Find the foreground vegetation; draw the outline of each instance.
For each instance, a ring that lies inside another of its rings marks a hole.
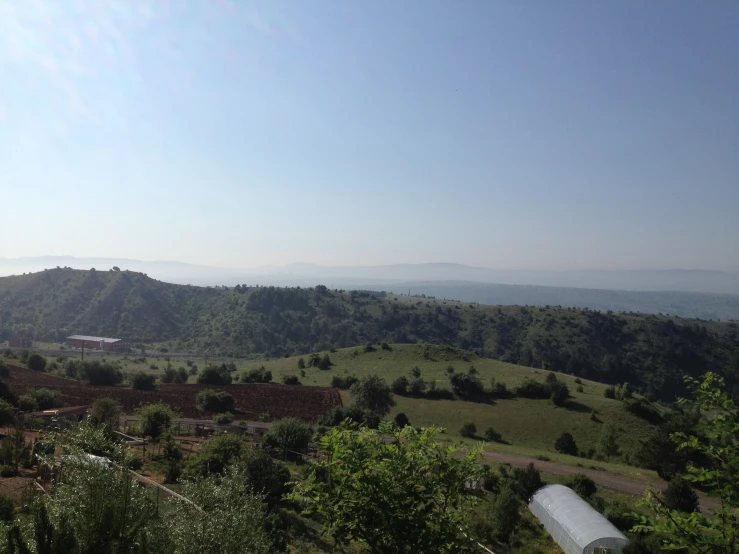
[[[167,341],[170,351],[277,357],[385,341],[397,343],[425,342],[452,345],[503,361],[559,372],[608,383],[628,382],[643,389],[645,393],[669,400],[685,392],[682,375],[698,376],[710,370],[724,376],[731,388],[737,380],[737,324],[652,316],[601,313],[583,309],[478,306],[428,299],[419,299],[359,291],[339,292],[320,287],[307,289],[239,286],[229,289],[173,285],[152,280],[143,275],[125,271],[100,272],[56,269],[33,274],[0,279],[0,337],[25,330],[39,339],[58,340],[77,332],[128,338],[136,342]]]

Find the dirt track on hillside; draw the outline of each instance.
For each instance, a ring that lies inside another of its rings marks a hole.
[[[549,461],[544,461],[517,455],[494,452],[483,452],[483,458],[496,462],[509,464],[516,467],[524,467],[531,463],[542,472],[564,476],[583,474],[592,479],[598,486],[606,488],[622,493],[638,497],[643,496],[645,489],[650,483],[645,481],[612,474],[602,471],[571,466]],[[709,509],[719,507],[716,499],[700,496],[700,507],[703,512]],[[666,484],[661,481],[657,486],[661,488]]]

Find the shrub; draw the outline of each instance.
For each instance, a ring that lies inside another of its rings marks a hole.
[[[408,389],[409,379],[404,376],[400,376],[394,380],[391,384],[391,389],[393,393],[400,396],[404,396],[408,394]]]
[[[0,361],[0,378],[6,378],[10,377],[10,371],[6,364],[1,360]]]
[[[19,410],[26,413],[33,412],[37,411],[38,408],[35,397],[30,393],[25,393],[18,398],[17,402],[17,406]]]
[[[572,489],[585,500],[590,500],[597,492],[597,486],[591,478],[583,474],[575,474],[567,480],[565,484]]]
[[[221,413],[234,411],[234,397],[227,392],[208,389],[206,389],[199,392],[196,397],[196,405],[199,410],[211,413]]]
[[[497,496],[493,504],[492,515],[493,527],[496,539],[501,542],[507,543],[518,525],[520,521],[519,511],[520,503],[514,491],[509,487],[504,487]]]
[[[492,386],[492,394],[497,398],[505,398],[509,396],[509,392],[507,386],[504,382],[495,382]]]
[[[318,368],[321,370],[329,370],[333,364],[328,354],[325,354],[320,360],[318,364]]]
[[[310,443],[312,436],[312,430],[309,425],[295,418],[285,418],[274,423],[264,437],[264,443],[268,446],[285,450],[304,450]]]
[[[232,383],[232,377],[226,365],[222,364],[221,366],[211,366],[204,368],[197,378],[197,383],[201,384],[220,385],[227,385]]]
[[[545,379],[545,384],[549,385],[550,386],[557,382],[558,382],[557,375],[550,371],[547,375]]]
[[[302,369],[301,370],[305,369],[306,365],[305,366],[305,361],[303,357],[300,357],[298,360],[297,365],[298,369]]]
[[[365,425],[370,428],[377,428],[379,424],[380,420],[379,416],[371,411],[361,409],[356,406],[351,405],[344,408],[338,407],[323,415],[319,420],[319,424],[329,426],[335,426],[341,424],[344,420],[348,419],[352,422]]]
[[[272,373],[268,370],[263,365],[258,368],[250,370],[242,373],[241,378],[241,382],[246,383],[268,383],[272,381]]]
[[[487,441],[496,442],[502,442],[502,435],[493,428],[489,427],[484,431],[484,436]]]
[[[78,365],[74,364],[68,367],[75,370],[75,374],[81,379],[91,385],[102,386],[112,386],[122,382],[123,377],[119,369],[112,365],[106,362],[102,362],[98,360],[82,362]],[[65,367],[65,372],[70,370]]]
[[[352,385],[351,390],[352,401],[357,407],[375,412],[381,417],[388,413],[391,407],[395,405],[391,392],[386,382],[381,378],[376,375],[367,375]]]
[[[407,391],[410,396],[415,397],[419,397],[423,395],[425,390],[426,390],[427,384],[421,377],[417,377],[410,380],[408,384]]]
[[[331,386],[338,389],[345,390],[350,389],[352,385],[358,381],[358,377],[351,375],[350,376],[344,377],[334,376],[332,377]]]
[[[392,351],[392,347],[386,342],[382,342],[381,345],[381,349],[385,351]]]
[[[115,400],[110,398],[98,398],[93,401],[88,421],[94,425],[101,425],[110,430],[114,430],[118,428],[122,409],[121,405]]]
[[[176,369],[169,366],[164,370],[164,372],[160,379],[162,383],[186,383],[188,380],[188,374],[187,370],[183,367]]]
[[[291,479],[290,471],[282,464],[276,461],[262,449],[256,448],[244,448],[237,466],[243,471],[246,481],[256,488],[258,492],[265,495],[265,499],[270,506],[274,506],[288,490],[288,484]]]
[[[47,362],[44,357],[37,353],[33,353],[28,356],[26,364],[29,369],[36,371],[44,371],[46,367]]]
[[[515,394],[520,397],[535,399],[541,399],[550,397],[550,392],[548,387],[544,384],[529,378],[522,381],[515,390]]]
[[[156,440],[169,430],[172,420],[176,415],[168,405],[160,403],[145,405],[137,409],[135,413],[138,418],[138,432],[144,437],[148,436]]]
[[[536,491],[543,486],[540,471],[535,467],[533,463],[529,463],[525,468],[514,468],[512,472],[513,479],[516,483],[516,488],[521,498],[527,502]]]
[[[200,478],[223,473],[227,466],[239,456],[244,446],[243,442],[237,437],[231,434],[221,434],[206,441],[196,455],[190,457],[185,470],[185,474],[190,477],[200,477]]]
[[[625,400],[624,401],[624,405],[627,411],[651,423],[656,424],[660,423],[663,419],[661,414],[657,408],[646,400],[639,398],[634,399],[630,398]]]
[[[577,390],[578,393],[583,393],[584,391],[584,387],[581,385],[579,385],[576,390]]]
[[[574,382],[578,384],[582,384],[582,382],[580,378],[578,377],[577,376],[574,380]]]
[[[9,522],[13,521],[14,517],[14,504],[12,498],[4,494],[0,494],[0,521]]]
[[[426,398],[433,400],[445,399],[446,400],[454,400],[454,394],[450,390],[443,388],[436,388],[435,381],[431,381],[429,385],[429,389],[426,393]]]
[[[692,513],[698,511],[698,498],[690,483],[678,475],[671,479],[666,490],[663,495],[663,501],[666,506],[671,509],[683,512]]]
[[[213,418],[214,423],[221,425],[226,425],[231,423],[235,420],[233,414],[229,412],[221,413],[216,414]]]
[[[394,422],[397,427],[401,429],[405,427],[411,423],[405,413],[401,412],[400,412],[394,417]]]
[[[561,406],[565,404],[570,397],[569,390],[567,386],[564,382],[559,381],[555,381],[550,387],[550,396],[551,402],[557,406]]]
[[[10,403],[3,399],[0,399],[0,426],[6,426],[10,424],[14,421],[14,412],[13,407]]]
[[[133,377],[131,381],[131,388],[134,390],[151,391],[156,389],[155,383],[155,379],[156,379],[154,375],[141,372],[137,372]]]
[[[300,385],[300,379],[295,375],[286,375],[282,377],[282,383],[286,385]]]
[[[465,422],[460,429],[460,434],[461,436],[470,438],[474,437],[477,431],[476,425],[472,422]]]
[[[607,387],[604,390],[604,397],[611,399],[615,399],[616,397],[616,391],[615,387],[612,385]]]
[[[636,523],[634,516],[633,515],[634,509],[622,502],[617,500],[608,503],[603,511],[603,515],[616,527],[623,532],[629,531]],[[659,550],[650,551],[648,552],[658,552]]]
[[[452,389],[455,395],[462,399],[473,399],[481,396],[484,392],[484,388],[481,381],[474,372],[468,371],[468,373],[452,373],[449,378]]]
[[[367,353],[373,352],[376,350],[372,344],[373,343],[367,343],[364,347],[364,352]]]
[[[575,440],[572,434],[568,432],[563,432],[561,436],[555,441],[554,447],[557,452],[564,454],[575,456],[578,454],[578,448]]]

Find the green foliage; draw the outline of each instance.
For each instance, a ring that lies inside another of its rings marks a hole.
[[[442,447],[433,440],[437,429],[431,428],[418,432],[411,427],[398,430],[386,425],[379,431],[342,427],[334,428],[321,438],[321,450],[325,455],[318,464],[332,477],[327,481],[312,478],[298,484],[288,498],[301,503],[308,514],[314,514],[324,522],[326,531],[341,549],[354,541],[364,544],[371,554],[393,554],[404,552],[455,553],[473,551],[474,545],[467,539],[469,519],[464,509],[477,498],[464,493],[464,482],[480,474],[475,462],[480,451],[474,449],[463,456],[454,455],[455,447]],[[385,441],[383,434],[391,434],[395,440]]]
[[[199,410],[211,413],[217,413],[232,412],[234,409],[234,399],[232,395],[224,391],[220,391],[209,389],[205,389],[197,393],[196,400],[196,405]]]
[[[25,440],[25,434],[24,429],[21,424],[16,424],[13,428],[10,433],[5,436],[0,443],[0,465],[7,466],[12,468],[12,474],[17,475],[20,468],[30,465],[32,453],[32,443]]]
[[[306,449],[311,441],[313,433],[311,427],[307,424],[295,418],[285,418],[273,423],[269,430],[263,438],[263,442],[268,446],[285,450],[291,450],[300,451]]]
[[[325,354],[320,360],[318,363],[318,368],[321,370],[329,370],[333,364],[328,354]]]
[[[502,435],[492,427],[488,427],[484,432],[484,436],[485,440],[492,442],[502,442]]]
[[[603,427],[598,443],[599,452],[604,455],[608,459],[619,454],[620,450],[619,433],[615,426],[611,424],[607,424]]]
[[[6,426],[12,424],[14,420],[14,414],[13,407],[10,403],[3,399],[0,399],[0,426]]]
[[[474,368],[470,368],[467,373],[456,372],[449,375],[449,379],[453,393],[461,399],[470,400],[474,400],[480,397],[484,392],[484,388],[481,380],[477,376],[475,371],[470,371]]]
[[[594,481],[589,477],[583,474],[576,474],[567,479],[565,485],[571,488],[581,497],[586,500],[591,500],[597,492],[598,488]]]
[[[604,396],[607,398],[611,399],[615,399],[616,397],[616,390],[615,386],[611,385],[604,390]]]
[[[350,390],[353,404],[362,409],[366,409],[376,413],[381,417],[387,414],[391,407],[395,405],[391,392],[385,380],[375,375],[369,375],[362,378],[357,382],[353,384]]]
[[[213,418],[214,423],[221,425],[226,425],[231,423],[235,420],[233,414],[229,412],[223,413],[217,413]]]
[[[68,365],[64,366],[68,375],[82,380],[91,385],[106,386],[110,386],[118,384],[122,382],[123,376],[118,368],[104,361],[97,360],[81,362],[74,362],[68,359]],[[69,375],[70,371],[73,375]]]
[[[575,440],[572,434],[568,432],[563,432],[561,436],[557,439],[554,445],[555,450],[560,453],[574,456],[578,455],[578,448]]]
[[[241,453],[244,446],[243,442],[236,436],[228,434],[222,434],[214,437],[205,442],[199,451],[195,455],[190,457],[186,466],[185,473],[188,477],[203,477],[220,474],[224,472],[228,465],[237,459]]]
[[[44,371],[47,365],[47,361],[44,357],[39,354],[34,352],[29,355],[26,362],[27,368],[36,371]]]
[[[156,440],[169,431],[172,421],[176,415],[167,404],[160,403],[145,405],[137,409],[135,413],[138,418],[138,432],[144,437],[150,437],[154,440]]]
[[[564,382],[556,381],[550,385],[550,396],[551,402],[557,406],[561,406],[565,405],[570,396],[569,390],[567,386]]]
[[[297,365],[298,369],[305,369],[306,365],[305,366],[305,361],[303,357],[300,357],[298,360]]]
[[[4,494],[0,494],[0,521],[8,522],[13,520],[14,514],[14,504],[12,498]]]
[[[201,373],[197,377],[197,383],[201,384],[216,385],[227,385],[232,383],[232,377],[226,365],[222,364],[221,366],[210,366],[203,369]]]
[[[33,412],[38,410],[37,402],[33,394],[29,392],[19,396],[16,405],[18,408],[20,410],[27,413]]]
[[[333,409],[320,418],[319,425],[335,426],[339,425],[347,419],[354,423],[366,425],[368,428],[376,429],[380,422],[380,418],[376,413],[369,410],[364,410],[356,406],[351,405],[346,407],[338,407]]]
[[[272,372],[265,369],[263,365],[258,368],[243,372],[240,379],[242,383],[268,383],[272,381]]]
[[[284,375],[282,378],[282,383],[286,385],[301,385],[300,380],[298,376],[296,375]]]
[[[156,389],[155,383],[156,377],[151,374],[142,372],[138,372],[131,378],[131,388],[135,390],[151,391]]]
[[[98,398],[92,402],[88,422],[92,425],[101,426],[110,431],[116,430],[120,423],[120,417],[122,413],[122,407],[116,400],[109,398]]]
[[[724,380],[715,374],[709,373],[699,382],[688,377],[686,381],[693,392],[695,400],[680,400],[681,404],[689,411],[699,411],[709,417],[699,418],[690,432],[677,432],[672,435],[673,441],[681,448],[689,448],[699,453],[702,461],[689,465],[685,480],[705,490],[708,496],[719,499],[718,506],[707,513],[681,511],[670,506],[653,493],[648,492],[645,501],[654,514],[654,518],[642,518],[636,530],[642,532],[655,532],[663,535],[669,547],[676,550],[681,549],[689,553],[727,554],[736,552],[739,529],[736,512],[739,507],[739,482],[736,478],[739,461],[739,443],[735,440],[739,433],[739,413],[731,395],[726,392]],[[681,484],[676,483],[674,493],[680,493],[673,505],[683,508],[692,507],[692,502]]]
[[[350,389],[353,384],[359,380],[356,376],[350,375],[345,377],[335,376],[332,376],[331,385],[332,387],[344,390]]]
[[[186,369],[182,367],[175,369],[168,365],[165,369],[163,374],[160,379],[162,383],[168,384],[173,383],[177,384],[184,383],[188,382],[188,373]]]
[[[691,484],[680,476],[675,476],[669,483],[663,495],[662,500],[665,506],[671,510],[689,513],[698,511],[699,504],[697,495]]]
[[[515,487],[517,492],[522,499],[528,502],[535,492],[544,485],[541,476],[540,471],[535,467],[533,463],[529,463],[525,468],[514,468],[512,472],[512,477],[516,485]]]
[[[173,551],[177,554],[201,554],[208,553],[231,554],[275,554],[286,550],[281,536],[275,529],[275,523],[262,496],[243,485],[249,479],[242,469],[236,467],[221,475],[212,475],[202,480],[185,483],[182,492],[184,497],[193,503],[174,499],[176,509],[171,511],[165,521],[168,534],[171,538]]]
[[[549,387],[545,384],[531,379],[525,379],[515,390],[516,397],[517,396],[525,398],[540,399],[549,398],[551,394]]]
[[[6,379],[6,378],[10,377],[10,370],[3,360],[0,359],[0,378]]]
[[[474,437],[477,431],[476,426],[474,422],[467,422],[462,425],[459,432],[461,436],[465,437],[470,438]]]
[[[634,463],[646,468],[656,470],[659,476],[666,480],[671,480],[674,476],[685,472],[689,463],[699,464],[703,463],[702,456],[699,451],[688,446],[681,446],[672,439],[673,435],[677,433],[687,434],[692,432],[700,418],[699,412],[693,410],[672,412],[658,427],[648,439],[641,441],[640,445],[633,458]]]
[[[643,419],[651,423],[656,424],[660,423],[662,420],[662,416],[660,412],[653,404],[642,398],[628,398],[624,400],[624,406],[626,410]]]
[[[282,464],[276,461],[261,448],[245,448],[238,463],[238,467],[254,491],[263,495],[270,506],[276,505],[289,490],[288,482],[291,478],[289,470]]]
[[[394,418],[394,422],[397,428],[401,429],[410,424],[410,422],[408,418],[405,413],[401,412],[399,412]]]
[[[492,515],[492,521],[495,537],[499,541],[505,543],[509,541],[511,536],[520,522],[520,517],[519,512],[521,503],[515,491],[511,487],[505,486],[496,497],[493,504]]]

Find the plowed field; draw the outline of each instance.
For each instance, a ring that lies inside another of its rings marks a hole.
[[[97,398],[106,397],[113,398],[120,402],[126,413],[132,413],[139,405],[160,402],[166,403],[186,418],[209,418],[197,409],[195,400],[198,392],[208,388],[226,391],[235,398],[235,419],[257,420],[261,414],[268,413],[272,418],[295,417],[314,423],[321,415],[335,407],[343,405],[338,391],[334,388],[305,386],[291,386],[275,384],[247,384],[220,386],[189,384],[160,384],[155,391],[137,391],[125,386],[89,386],[77,381],[62,378],[8,364],[10,370],[9,385],[18,395],[30,388],[45,388],[57,390],[68,406],[89,404]]]

